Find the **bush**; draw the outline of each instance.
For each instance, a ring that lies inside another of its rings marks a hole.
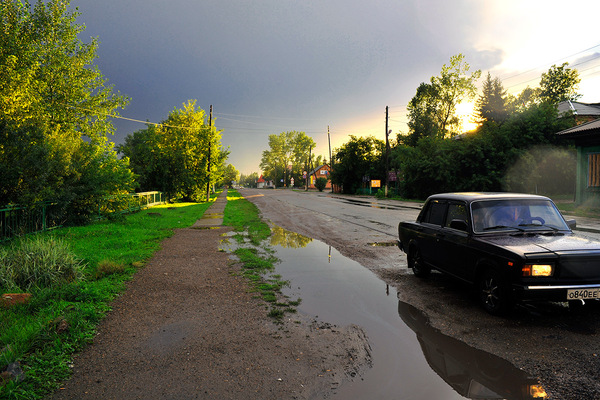
[[[321,178],[317,178],[315,183],[315,187],[321,192],[324,190],[327,184],[328,180],[329,179],[325,178],[319,177]]]
[[[53,287],[63,284],[83,280],[85,264],[76,258],[64,241],[53,238],[43,238],[39,236],[22,239],[14,243],[9,248],[0,250],[0,287],[7,291],[26,292],[42,289],[48,287]]]

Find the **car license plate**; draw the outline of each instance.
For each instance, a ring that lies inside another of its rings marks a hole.
[[[600,288],[591,288],[587,289],[572,289],[567,291],[567,300],[579,300],[596,299],[600,299]]]

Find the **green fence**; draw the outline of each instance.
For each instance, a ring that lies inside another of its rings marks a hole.
[[[32,207],[8,206],[0,209],[0,242],[16,236],[20,236],[25,234],[53,229],[61,226],[65,215],[65,207],[56,203],[41,203]]]
[[[66,222],[67,205],[63,203],[40,203],[31,207],[11,206],[0,208],[0,241],[5,241],[17,236],[59,228]],[[103,198],[98,205],[97,219],[102,219],[116,213],[124,214],[131,213],[165,202],[165,195],[161,192],[146,192],[117,196],[111,196]]]
[[[110,196],[103,199],[98,208],[98,218],[101,219],[111,214],[116,213],[126,214],[129,213],[136,212],[151,206],[163,203],[166,201],[165,197],[163,193],[154,191],[155,192],[145,192],[126,195]]]

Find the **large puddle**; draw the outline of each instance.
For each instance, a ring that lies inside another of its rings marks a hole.
[[[272,245],[281,263],[277,265],[276,272],[291,283],[291,287],[284,290],[284,295],[303,299],[297,310],[326,322],[341,325],[355,324],[361,326],[368,336],[372,349],[373,367],[366,372],[361,379],[342,385],[332,399],[346,399],[398,398],[405,399],[529,399],[546,397],[542,388],[524,372],[503,359],[471,347],[460,341],[443,334],[429,325],[427,317],[413,306],[398,300],[395,289],[389,287],[373,273],[356,262],[341,255],[338,251],[323,243],[276,227],[272,239]]]

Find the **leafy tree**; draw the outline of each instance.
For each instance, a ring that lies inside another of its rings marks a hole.
[[[265,176],[275,181],[276,185],[280,185],[282,179],[287,186],[292,176],[296,180],[302,176],[301,171],[308,170],[309,166],[307,166],[310,149],[315,147],[315,143],[313,139],[307,136],[304,132],[289,131],[283,132],[278,135],[273,134],[269,136],[269,150],[263,151],[260,166]]]
[[[473,98],[476,94],[476,89],[475,82],[480,78],[481,74],[480,70],[475,71],[468,76],[470,68],[469,64],[464,61],[464,55],[458,54],[450,58],[450,65],[444,64],[439,77],[432,77],[431,83],[436,86],[439,94],[439,104],[438,106],[440,130],[443,137],[454,136],[460,132],[461,126],[460,118],[456,115],[456,108],[463,100]]]
[[[128,159],[118,159],[106,135],[113,133],[114,128],[108,117],[127,104],[127,99],[114,93],[94,63],[98,41],[94,39],[89,43],[83,43],[78,39],[84,27],[75,23],[78,13],[69,11],[69,2],[65,0],[38,1],[33,7],[18,0],[7,0],[0,2],[0,95],[0,167],[2,174],[0,193],[0,204],[13,203],[28,203],[46,200],[65,202],[79,208],[77,212],[66,212],[67,216],[85,219],[85,210],[75,204],[96,203],[99,198],[108,194],[124,193],[133,189],[133,176],[128,170]],[[96,169],[93,174],[87,173],[90,166]]]
[[[240,175],[239,171],[232,165],[230,164],[226,164],[223,169],[223,173],[219,183],[220,186],[226,186],[230,187],[232,184],[232,182],[238,182]]]
[[[479,122],[488,122],[503,123],[508,117],[509,113],[507,95],[499,78],[492,79],[489,71],[483,84],[482,95],[478,98],[475,109]]]
[[[408,121],[409,133],[407,136],[399,136],[398,139],[404,144],[410,146],[416,146],[420,138],[425,137],[437,137],[440,131],[440,127],[437,121],[437,107],[439,100],[439,93],[435,85],[426,83],[421,83],[417,89],[416,95],[412,98],[407,107],[409,114],[409,123]]]
[[[367,137],[358,137],[351,135],[350,140],[341,146],[334,155],[334,167],[331,173],[331,182],[337,185],[341,185],[344,193],[354,193],[360,188],[363,183],[363,177],[368,176],[372,179],[384,179],[385,175],[385,162],[383,158],[385,147],[384,142],[371,136]]]
[[[256,188],[259,177],[257,172],[253,172],[247,175],[243,174],[240,175],[239,182],[240,185],[246,187],[252,187]]]
[[[469,64],[465,62],[463,54],[459,54],[450,58],[450,65],[443,64],[440,76],[430,78],[430,83],[420,83],[416,94],[407,106],[409,114],[409,135],[405,138],[400,138],[402,143],[413,147],[421,137],[438,137],[443,138],[452,137],[459,133],[461,128],[461,121],[456,112],[457,105],[464,100],[470,99],[476,95],[475,81],[480,78],[480,69],[468,75],[470,68]]]
[[[467,135],[457,140],[445,140],[438,138],[422,138],[415,147],[401,145],[394,149],[393,156],[396,163],[400,164],[403,177],[402,186],[403,196],[411,198],[425,198],[431,194],[449,191],[498,191],[526,187],[516,185],[520,182],[530,182],[518,173],[526,174],[532,171],[525,168],[515,170],[510,168],[532,147],[542,144],[555,146],[560,144],[555,133],[565,128],[571,122],[557,118],[556,108],[545,103],[532,105],[524,111],[512,114],[502,125],[492,124],[484,124],[473,134]],[[534,155],[542,158],[542,153],[538,152]],[[566,173],[557,176],[565,176]]]
[[[577,93],[578,86],[580,82],[579,74],[577,70],[568,68],[569,64],[565,62],[560,66],[553,65],[547,72],[542,74],[540,84],[541,89],[539,95],[541,100],[552,104],[556,104],[562,101],[578,99],[581,95]]]
[[[228,151],[223,150],[220,143],[220,132],[216,132],[213,126],[208,126],[205,122],[205,111],[195,107],[196,101],[190,100],[180,109],[174,109],[164,121],[158,126],[150,126],[127,136],[124,144],[118,147],[118,151],[131,159],[131,167],[138,177],[141,190],[160,190],[166,192],[170,198],[182,197],[185,201],[201,200],[209,182],[208,167],[208,155],[210,147],[211,157],[210,168],[211,172],[210,184],[217,182],[222,175],[224,163],[228,155]]]

